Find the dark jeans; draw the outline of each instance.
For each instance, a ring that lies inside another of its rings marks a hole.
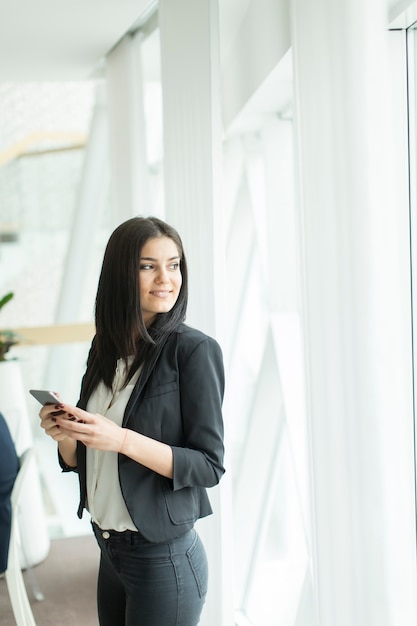
[[[198,535],[194,529],[175,539],[162,543],[151,543],[144,539],[139,533],[127,531],[120,533],[113,531],[102,531],[93,523],[93,527],[101,552],[98,582],[98,612],[100,626],[194,626],[198,624],[207,591],[208,575],[207,559],[204,547]]]

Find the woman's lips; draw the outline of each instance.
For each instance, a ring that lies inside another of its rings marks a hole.
[[[152,291],[150,292],[151,294],[152,295],[159,298],[164,298],[168,297],[171,293],[171,291],[159,290],[157,291]]]

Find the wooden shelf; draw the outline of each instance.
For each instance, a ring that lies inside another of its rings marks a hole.
[[[14,328],[13,331],[17,333],[21,338],[18,345],[46,345],[85,342],[91,342],[95,332],[95,327],[94,323],[77,323],[75,324],[59,324],[47,326],[20,328]]]

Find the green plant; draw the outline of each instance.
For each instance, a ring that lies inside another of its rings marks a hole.
[[[0,361],[5,361],[7,353],[12,346],[18,343],[18,338],[17,334],[10,330],[0,330]],[[13,298],[14,294],[13,292],[9,292],[4,296],[0,299],[0,310]]]

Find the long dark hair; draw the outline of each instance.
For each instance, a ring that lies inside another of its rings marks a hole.
[[[83,394],[89,396],[101,380],[111,389],[117,359],[135,355],[134,361],[130,368],[125,384],[129,381],[137,369],[151,357],[185,318],[188,298],[188,279],[187,266],[181,239],[177,231],[171,226],[156,217],[133,217],[117,227],[110,237],[104,255],[98,286],[95,304],[96,335],[89,354],[86,374],[83,381]],[[150,238],[168,237],[175,243],[180,259],[180,268],[182,276],[182,283],[176,303],[169,312],[157,314],[151,325],[147,328],[144,321],[141,308],[139,281],[139,268],[142,248]]]

